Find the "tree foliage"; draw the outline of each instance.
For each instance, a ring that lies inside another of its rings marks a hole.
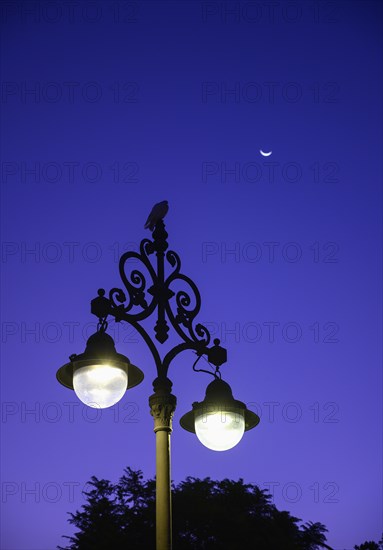
[[[327,529],[323,524],[309,522],[300,526],[301,521],[286,511],[279,511],[271,501],[271,495],[252,484],[247,484],[241,479],[234,481],[227,479],[216,481],[209,478],[201,479],[190,477],[173,488],[173,545],[176,550],[232,550],[238,548],[249,550],[315,550],[327,547],[325,533]],[[57,548],[64,550],[150,550],[155,548],[155,480],[144,481],[142,472],[127,467],[117,484],[92,476],[90,483],[91,489],[85,493],[86,501],[81,510],[70,514],[69,523],[77,527],[77,532],[69,538],[69,546]],[[368,550],[362,546],[359,550]]]
[[[383,533],[382,536],[381,540],[377,543],[373,541],[366,541],[360,545],[356,545],[354,546],[354,550],[383,550]]]

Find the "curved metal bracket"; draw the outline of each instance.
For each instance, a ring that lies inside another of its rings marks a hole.
[[[178,354],[185,350],[194,350],[199,356],[207,354],[209,361],[218,367],[226,361],[226,349],[219,347],[219,340],[214,341],[214,346],[210,348],[211,335],[207,327],[194,321],[201,308],[201,297],[196,284],[188,277],[181,273],[181,261],[177,253],[168,249],[167,234],[163,220],[159,220],[152,233],[153,240],[143,239],[140,244],[140,252],[128,251],[121,256],[119,264],[119,272],[126,291],[116,287],[111,289],[106,299],[104,289],[99,289],[98,297],[91,301],[91,311],[101,319],[109,315],[115,318],[116,322],[125,321],[135,328],[149,347],[156,365],[158,378],[166,377],[170,363]],[[140,323],[151,316],[157,310],[155,325],[152,328],[156,340],[162,344],[168,340],[170,327],[174,329],[183,342],[172,348],[162,359],[150,335]],[[129,260],[139,261],[143,267],[130,269]],[[175,290],[175,284],[180,282],[187,288]],[[156,255],[156,270],[149,257]],[[165,271],[169,271],[169,267],[171,271],[169,275],[165,276]]]

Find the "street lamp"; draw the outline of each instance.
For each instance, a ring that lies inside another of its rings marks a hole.
[[[70,361],[58,370],[57,379],[63,385],[74,390],[79,399],[88,406],[95,408],[106,408],[114,405],[122,398],[126,390],[139,384],[144,378],[142,371],[130,363],[129,359],[125,356],[116,352],[113,338],[106,333],[106,321],[99,323],[97,332],[88,339],[85,352],[79,355],[70,355]],[[104,295],[103,290],[99,289],[100,298]]]
[[[211,450],[220,451],[228,450],[237,445],[243,436],[244,432],[253,428],[259,423],[259,417],[253,412],[248,410],[245,404],[234,399],[230,386],[217,375],[215,380],[208,385],[204,401],[200,403],[197,402],[193,403],[193,409],[184,415],[180,420],[181,426],[186,430],[196,434],[201,443]]]
[[[170,436],[172,429],[172,420],[176,405],[176,397],[171,393],[172,383],[167,375],[171,361],[184,350],[192,350],[198,355],[192,370],[211,374],[215,379],[207,386],[205,400],[193,403],[193,409],[181,418],[180,423],[183,428],[197,435],[198,439],[208,448],[217,451],[229,450],[241,440],[244,432],[255,427],[261,419],[241,402],[234,399],[230,386],[221,379],[220,366],[227,361],[227,353],[217,338],[209,348],[211,337],[206,327],[194,321],[200,310],[201,300],[197,286],[190,278],[181,273],[181,262],[177,253],[168,249],[167,234],[163,220],[158,219],[152,232],[152,239],[142,239],[139,252],[127,251],[120,257],[119,272],[128,295],[120,288],[111,289],[107,298],[103,289],[99,289],[97,297],[91,301],[91,312],[99,318],[97,332],[88,339],[84,353],[70,356],[70,361],[57,371],[57,380],[67,388],[73,389],[80,400],[90,407],[103,408],[113,406],[122,398],[126,390],[139,384],[144,376],[141,370],[130,362],[129,358],[116,352],[113,339],[106,333],[108,316],[113,317],[116,322],[127,322],[139,333],[149,347],[157,369],[157,376],[153,382],[154,394],[149,397],[150,412],[154,419],[154,430],[156,436],[156,550],[171,550],[171,487],[170,464]],[[166,342],[170,328],[168,321],[182,341],[161,357],[151,337],[141,323],[155,313],[157,317],[153,330],[155,339],[162,345]],[[150,288],[144,273],[137,269],[128,269],[130,259],[139,260],[149,276]],[[203,356],[214,370],[197,368],[197,363]],[[188,290],[177,290],[174,283],[187,285]],[[149,257],[156,255],[156,269]]]

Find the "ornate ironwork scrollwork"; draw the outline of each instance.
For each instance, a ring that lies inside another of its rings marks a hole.
[[[181,272],[181,260],[176,252],[168,250],[167,235],[163,221],[161,219],[156,225],[152,234],[154,240],[142,239],[139,252],[131,251],[126,252],[120,257],[119,268],[120,276],[127,293],[123,289],[115,287],[109,291],[109,314],[113,316],[117,322],[125,321],[132,325],[140,334],[148,345],[155,360],[159,376],[166,376],[170,362],[182,351],[188,349],[196,351],[199,356],[207,352],[211,338],[208,328],[199,323],[195,324],[195,319],[201,309],[201,298],[198,288],[192,280]],[[167,340],[170,328],[168,321],[183,342],[169,351],[162,360],[151,338],[140,322],[149,317],[157,309],[157,319],[153,327],[154,335],[158,342],[163,343]],[[135,267],[129,271],[127,268],[131,259],[138,260],[144,266],[140,269]],[[180,282],[187,285],[187,289],[179,289],[173,288]],[[156,270],[153,265],[154,261],[149,258],[155,254],[156,258]],[[164,276],[170,265],[171,272]],[[147,277],[141,269],[146,269]],[[102,294],[103,303],[105,308],[105,299]]]

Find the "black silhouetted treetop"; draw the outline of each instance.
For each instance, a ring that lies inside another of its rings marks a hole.
[[[373,541],[366,541],[360,545],[356,545],[354,546],[354,550],[383,550],[383,534],[382,532],[382,537],[380,541],[377,543]]]
[[[317,550],[326,546],[325,525],[310,522],[299,526],[300,520],[286,511],[279,511],[271,501],[271,495],[252,484],[246,484],[241,478],[237,481],[228,480],[216,481],[209,478],[201,479],[190,477],[173,487],[173,545],[175,550]],[[142,472],[127,467],[117,484],[93,476],[89,483],[91,489],[84,493],[86,501],[81,510],[70,514],[69,523],[77,527],[77,533],[67,538],[70,545],[57,548],[64,550],[155,550],[155,481],[151,479],[144,481]]]

